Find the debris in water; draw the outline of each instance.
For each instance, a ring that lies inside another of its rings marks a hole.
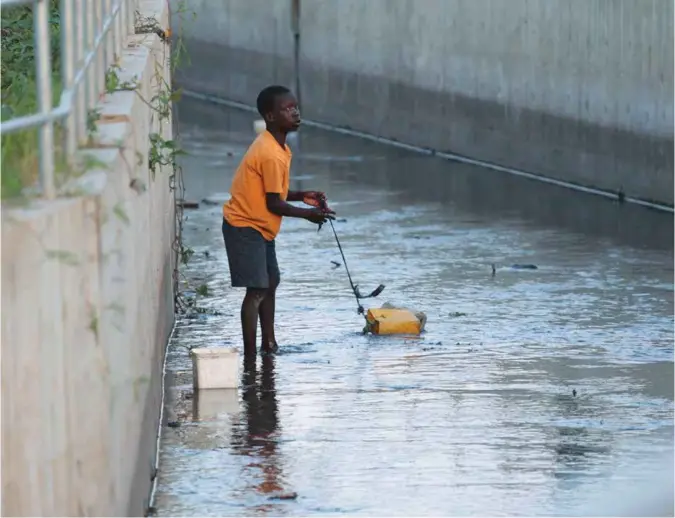
[[[218,193],[220,194],[215,194],[206,198],[202,199],[201,202],[206,205],[214,206],[218,206],[222,205],[231,198],[229,193]]]
[[[452,312],[448,315],[451,317],[462,317],[467,316],[467,313],[459,312]]]
[[[179,200],[177,204],[183,208],[190,209],[198,209],[199,207],[199,202],[193,201],[183,200]]]
[[[172,428],[177,428],[181,426],[181,423],[177,421],[169,421],[166,425]]]
[[[207,250],[204,251],[204,256],[208,258],[210,256],[210,252]]]
[[[539,267],[533,264],[513,264],[508,268],[515,270],[537,270],[538,268]],[[491,266],[492,277],[496,276],[496,268],[495,263],[492,263]]]
[[[334,265],[334,269],[340,267],[341,265],[342,264],[336,261],[332,260],[331,259],[331,263]]]
[[[269,497],[269,500],[293,500],[297,499],[298,495],[296,492],[291,492],[287,493],[283,493]]]
[[[576,389],[573,389],[572,393],[573,397],[576,397],[577,396],[577,392]]]
[[[347,219],[345,218],[340,218],[336,220],[336,222],[341,223],[346,223],[347,221]]]

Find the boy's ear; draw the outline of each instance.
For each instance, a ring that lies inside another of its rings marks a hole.
[[[272,112],[268,112],[270,113],[265,114],[264,119],[267,122],[274,122],[275,118],[274,119],[274,115]]]

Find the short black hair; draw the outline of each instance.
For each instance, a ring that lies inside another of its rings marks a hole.
[[[291,93],[289,89],[280,85],[271,85],[263,89],[258,95],[256,103],[259,114],[264,118],[264,115],[274,110],[275,99],[279,96]]]

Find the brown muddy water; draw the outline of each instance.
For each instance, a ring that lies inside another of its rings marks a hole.
[[[184,241],[196,252],[183,272],[195,287],[206,283],[210,293],[198,305],[221,314],[202,314],[180,319],[168,350],[166,420],[163,430],[155,512],[162,516],[299,516],[320,515],[375,516],[673,514],[673,216],[597,198],[306,127],[300,132],[301,150],[296,150],[291,188],[325,190],[340,219],[336,224],[354,279],[367,291],[384,282],[388,288],[372,304],[393,303],[421,309],[428,314],[427,332],[419,339],[363,336],[343,265],[330,230],[286,218],[276,245],[282,276],[277,303],[277,335],[282,351],[274,358],[259,359],[257,369],[243,373],[242,390],[193,394],[189,347],[240,346],[239,308],[243,293],[231,287],[221,234],[221,206],[202,203],[198,210],[186,211]],[[233,172],[252,137],[252,114],[185,99],[178,108],[182,138],[191,155],[183,161],[188,199],[224,198]],[[512,270],[510,264],[536,264],[537,270]]]

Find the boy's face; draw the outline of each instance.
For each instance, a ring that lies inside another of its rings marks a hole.
[[[267,122],[270,122],[284,132],[288,132],[297,131],[301,123],[300,114],[296,98],[291,93],[280,95],[275,98],[274,109],[267,117]]]

